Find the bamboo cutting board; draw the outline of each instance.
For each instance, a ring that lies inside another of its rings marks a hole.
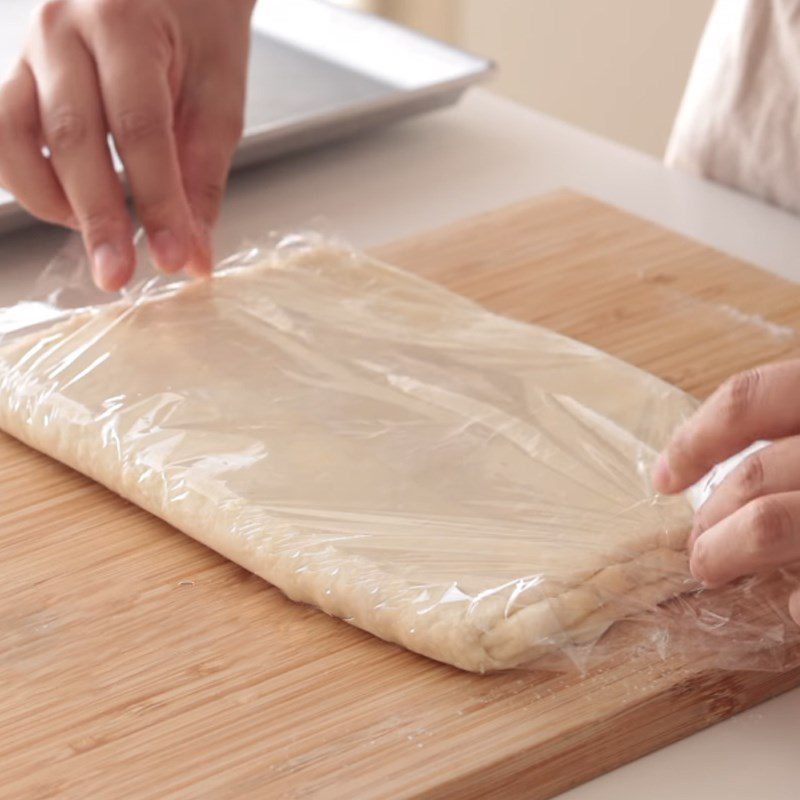
[[[473,676],[401,650],[332,618],[284,599],[275,589],[83,477],[10,439],[0,435],[0,796],[19,798],[244,798],[546,798],[799,683],[800,673],[712,673],[684,658],[627,658],[581,678],[540,672]],[[510,316],[543,324],[608,351],[703,396],[726,376],[762,361],[800,354],[800,288],[589,199],[561,192],[384,248],[379,254]]]

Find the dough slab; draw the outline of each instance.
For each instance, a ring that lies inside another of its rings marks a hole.
[[[84,473],[277,586],[294,600],[307,602],[389,641],[467,670],[482,671],[521,665],[549,652],[596,640],[616,619],[646,612],[689,586],[684,546],[692,512],[685,500],[653,497],[648,476],[658,446],[695,405],[689,396],[642,371],[556,333],[493,315],[455,294],[340,247],[318,245],[285,249],[257,264],[232,269],[215,278],[74,314],[0,346],[0,426],[17,438]]]

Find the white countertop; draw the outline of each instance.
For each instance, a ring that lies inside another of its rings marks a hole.
[[[666,170],[658,161],[481,91],[473,91],[459,107],[248,171],[233,178],[217,238],[219,255],[230,253],[276,229],[292,230],[325,221],[324,227],[364,248],[560,187],[568,187],[587,193],[792,279],[800,281],[800,219],[724,189]],[[560,800],[673,800],[678,797],[712,800],[793,800],[800,795],[796,765],[800,690],[795,690],[562,795]],[[65,238],[63,234],[39,226],[0,238],[0,303],[20,298]],[[8,32],[22,21],[3,8],[4,41],[19,41]],[[27,4],[26,0],[5,0],[13,10]],[[8,62],[8,52],[0,52],[0,66]]]

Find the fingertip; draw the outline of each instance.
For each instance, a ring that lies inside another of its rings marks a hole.
[[[795,590],[790,596],[788,605],[790,616],[797,625],[800,626],[800,590]]]
[[[190,249],[185,242],[185,237],[179,235],[169,228],[161,228],[148,236],[148,247],[150,254],[158,269],[167,273],[175,273],[186,265],[190,256]]]
[[[213,247],[209,228],[198,222],[195,232],[191,254],[186,265],[186,272],[192,277],[201,279],[210,277],[213,272],[214,265],[213,252]]]
[[[91,256],[93,278],[96,285],[102,290],[108,292],[115,292],[120,290],[128,281],[132,275],[135,264],[132,248],[122,248],[113,243],[105,242],[95,246]]]
[[[212,268],[205,267],[204,265],[190,261],[185,268],[186,274],[192,278],[198,280],[205,280],[210,278],[213,272]]]
[[[665,494],[670,494],[673,490],[674,479],[666,450],[660,454],[653,470],[652,477],[654,487],[656,491]]]

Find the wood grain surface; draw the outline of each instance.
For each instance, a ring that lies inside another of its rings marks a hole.
[[[681,656],[622,658],[583,677],[536,672],[474,676],[406,652],[307,607],[292,604],[267,584],[85,478],[8,438],[0,435],[0,794],[16,798],[546,798],[800,683],[800,672],[716,672]],[[379,254],[514,318],[535,321],[598,346],[702,396],[726,376],[759,362],[800,354],[800,288],[599,203],[570,193],[558,193],[386,247]]]

